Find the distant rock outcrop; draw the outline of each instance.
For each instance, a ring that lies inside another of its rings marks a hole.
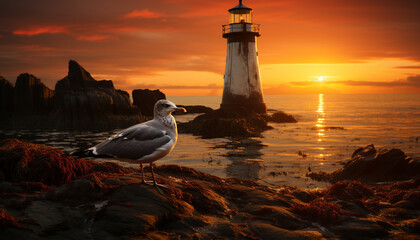
[[[54,97],[54,107],[51,115],[57,120],[58,128],[87,129],[100,130],[126,127],[135,124],[139,122],[139,117],[137,108],[133,107],[127,93],[121,90],[116,90],[113,85],[112,81],[108,80],[97,81],[81,66],[76,62],[70,59],[68,75],[57,83],[55,88],[56,94]]]
[[[307,175],[314,179],[321,180],[334,181],[332,182],[343,180],[356,180],[368,183],[372,183],[394,181],[409,180],[420,176],[420,159],[406,156],[404,152],[399,149],[384,148],[377,151],[372,143],[368,146],[355,150],[351,159],[345,164],[343,168],[337,170],[331,173],[320,172],[318,173],[308,173]]]
[[[239,107],[234,109],[228,108],[230,109],[223,108],[215,110],[206,111],[206,113],[198,116],[192,121],[185,123],[179,123],[178,128],[180,133],[191,133],[195,135],[201,136],[204,138],[218,138],[225,137],[244,138],[261,136],[261,133],[266,130],[273,128],[267,124],[270,122],[285,123],[294,123],[298,121],[292,116],[280,111],[270,115],[263,113],[258,113],[248,109]]]
[[[178,112],[174,112],[173,115],[184,114],[191,114],[204,113],[208,113],[212,111],[213,111],[213,109],[209,107],[200,105],[177,105],[178,107],[182,107],[186,109],[187,112],[185,113]]]
[[[1,76],[0,77],[0,118],[4,118],[13,111],[14,103],[14,88],[12,84]]]
[[[294,116],[287,114],[282,111],[277,111],[268,117],[268,118],[270,122],[283,123],[296,123],[297,121]]]
[[[267,120],[265,115],[256,113],[254,112],[250,113],[249,110],[243,108],[239,108],[234,111],[223,109],[219,109],[200,115],[193,120],[187,123],[178,123],[179,133],[190,133],[201,136],[204,138],[236,137],[252,137],[259,136],[262,131],[269,129],[271,129],[271,127],[267,125]]]
[[[132,91],[133,103],[133,105],[137,106],[139,109],[142,115],[147,116],[153,116],[153,110],[154,106],[157,101],[162,99],[166,99],[166,95],[159,90],[139,89],[137,89]]]
[[[115,89],[112,80],[107,80],[97,81],[81,66],[76,61],[70,60],[68,75],[57,82],[54,91],[44,85],[41,80],[30,74],[26,73],[18,75],[15,86],[0,76],[0,108],[1,118],[0,129],[16,129],[35,128],[83,130],[109,130],[119,128],[124,128],[139,122],[141,117],[137,107],[133,106],[127,92]]]
[[[105,80],[97,81],[92,77],[90,73],[86,71],[86,70],[74,60],[70,60],[68,67],[68,75],[61,80],[57,82],[55,87],[55,91],[58,92],[73,90],[78,90],[94,88],[105,88],[114,89],[113,81],[109,80]]]
[[[14,111],[19,114],[45,114],[51,111],[52,105],[52,99],[54,95],[54,91],[45,86],[42,81],[31,74],[25,73],[18,76],[15,84],[14,93]]]

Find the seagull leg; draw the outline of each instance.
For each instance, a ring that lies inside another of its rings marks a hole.
[[[140,163],[141,175],[142,179],[141,184],[146,184],[144,177],[144,175],[143,166],[141,162]]]
[[[144,176],[144,172],[142,163],[140,163],[141,176],[141,180],[140,184],[152,185],[151,184],[151,183],[145,180]]]
[[[163,193],[158,186],[158,184],[156,183],[154,174],[152,162],[151,161],[150,166],[153,180],[153,184],[156,188],[160,194],[164,194]]]

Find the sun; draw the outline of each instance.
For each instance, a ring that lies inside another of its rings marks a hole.
[[[321,77],[317,77],[317,80],[321,82],[322,81],[324,81],[325,77],[323,76],[319,76]]]

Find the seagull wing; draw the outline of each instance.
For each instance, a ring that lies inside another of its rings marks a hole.
[[[139,159],[143,157],[151,154],[155,152],[155,151],[171,141],[171,137],[167,133],[167,132],[155,127],[144,124],[139,124],[124,130],[115,135],[111,137],[107,140],[99,144],[92,148],[94,154],[101,155],[109,155],[115,157],[131,159]]]

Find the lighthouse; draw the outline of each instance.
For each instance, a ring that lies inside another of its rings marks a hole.
[[[222,27],[223,38],[227,38],[227,50],[225,70],[224,81],[224,86],[221,109],[235,109],[239,107],[247,108],[259,113],[266,113],[267,109],[264,100],[261,83],[257,47],[257,39],[260,35],[260,31],[259,24],[252,23],[252,9],[242,4],[242,0],[240,0],[238,5],[228,10],[229,14],[229,24]]]

